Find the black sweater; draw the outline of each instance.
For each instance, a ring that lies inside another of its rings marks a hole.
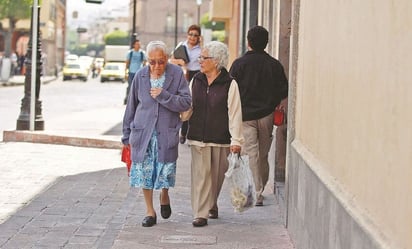
[[[266,116],[272,113],[281,100],[287,97],[288,93],[288,82],[283,67],[280,62],[265,52],[249,51],[246,54],[234,61],[229,71],[231,76],[235,79],[238,84],[239,88],[242,106],[242,111],[243,121],[257,120]]]

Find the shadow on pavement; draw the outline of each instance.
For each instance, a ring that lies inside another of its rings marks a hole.
[[[104,135],[117,136],[121,136],[122,134],[122,122],[121,122],[117,124],[102,134]]]
[[[127,215],[130,209],[125,202],[129,193],[128,179],[125,167],[60,177],[41,192],[28,204],[14,214],[0,226],[0,248],[45,248],[84,248],[94,246],[98,248],[111,248],[113,242],[125,221]]]

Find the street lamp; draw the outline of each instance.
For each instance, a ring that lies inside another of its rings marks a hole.
[[[197,6],[197,11],[198,21],[198,25],[200,25],[200,9],[202,2],[202,0],[196,0]]]
[[[41,59],[41,48],[39,24],[40,8],[37,4],[34,4],[32,8],[31,29],[32,30],[29,42],[29,45],[25,62],[26,68],[24,86],[24,96],[21,103],[21,111],[17,121],[16,130],[44,130],[44,121],[42,116],[41,101],[39,100],[40,88],[40,80],[42,64]]]

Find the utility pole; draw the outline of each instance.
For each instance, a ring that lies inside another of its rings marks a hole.
[[[136,0],[133,0],[133,8],[132,23],[132,27],[131,44],[131,48],[133,48],[133,44],[137,37],[136,28]]]
[[[178,0],[175,0],[175,47],[177,47],[178,41]]]

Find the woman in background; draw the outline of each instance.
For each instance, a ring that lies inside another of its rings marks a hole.
[[[195,74],[200,71],[200,65],[198,59],[200,55],[201,51],[200,41],[201,43],[201,30],[200,26],[196,25],[191,25],[187,31],[187,40],[182,43],[186,48],[187,53],[190,61],[186,62],[182,59],[175,59],[173,56],[170,60],[171,63],[182,66],[183,69],[186,75],[186,79],[190,82]],[[180,143],[183,144],[186,142],[186,138],[188,127],[187,120],[182,125],[180,139]]]

